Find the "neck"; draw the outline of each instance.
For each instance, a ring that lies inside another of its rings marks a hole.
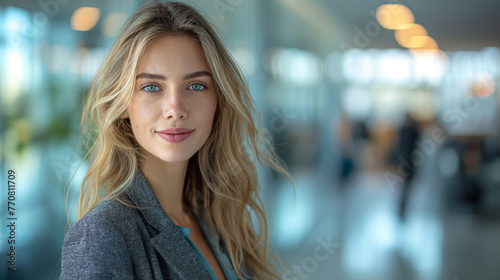
[[[148,181],[148,182],[152,189],[165,212],[177,225],[182,226],[190,224],[190,214],[185,211],[183,205],[183,191],[185,178],[188,165],[188,161],[179,163],[168,163],[161,160],[152,155],[147,155],[141,163],[140,167]]]

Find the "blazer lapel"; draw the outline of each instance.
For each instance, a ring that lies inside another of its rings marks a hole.
[[[182,279],[190,280],[191,279],[213,279],[207,270],[195,251],[188,242],[181,232],[177,225],[170,219],[161,206],[145,177],[141,170],[137,170],[133,182],[125,192],[135,205],[139,207],[147,222],[159,232],[159,234],[151,238],[151,244],[177,275]]]
[[[213,279],[198,256],[191,246],[180,232],[178,228],[175,228],[176,234],[174,230],[164,230],[150,240],[153,246],[159,253],[173,270],[178,274],[181,279],[191,280],[192,279]]]

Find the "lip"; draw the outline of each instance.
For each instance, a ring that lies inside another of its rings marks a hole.
[[[167,129],[155,132],[159,135],[157,136],[161,137],[164,140],[171,143],[178,143],[184,141],[191,136],[194,131],[194,129],[182,128],[169,128]]]

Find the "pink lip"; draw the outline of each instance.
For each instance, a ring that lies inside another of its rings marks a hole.
[[[194,129],[182,128],[171,128],[163,130],[155,132],[164,140],[171,143],[178,143],[183,141],[187,139],[194,131]]]

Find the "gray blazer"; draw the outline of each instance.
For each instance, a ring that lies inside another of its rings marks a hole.
[[[83,218],[74,224],[67,233],[63,244],[60,279],[117,279],[121,280],[132,279],[184,279],[189,280],[212,279],[211,275],[177,226],[166,214],[157,199],[142,172],[138,171],[131,186],[126,191],[124,197],[137,206],[150,208],[144,209],[136,209],[125,205],[116,200],[102,202]]]

